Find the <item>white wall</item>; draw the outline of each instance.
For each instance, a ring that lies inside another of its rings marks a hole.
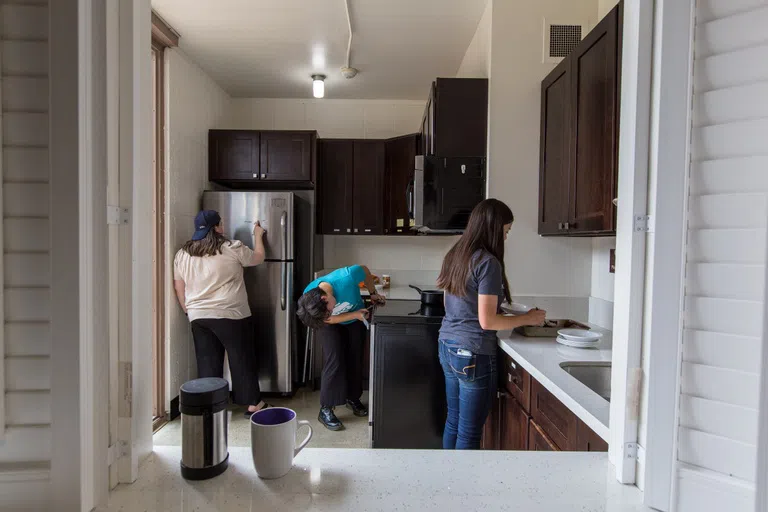
[[[475,33],[466,51],[465,55],[457,72],[456,76],[462,78],[490,78],[491,56],[491,25],[493,5],[493,0],[488,0],[485,10],[479,22]]]
[[[524,3],[496,1],[492,5],[490,107],[490,128],[489,135],[490,155],[489,188],[491,195],[506,202],[515,214],[516,220],[507,242],[506,265],[513,294],[589,297],[591,289],[592,243],[590,239],[568,239],[540,238],[537,233],[539,174],[540,82],[555,66],[542,62],[543,19],[547,17],[593,23],[597,6],[595,0],[538,0]]]
[[[589,322],[611,330],[613,323],[614,289],[615,274],[610,273],[610,251],[616,248],[616,237],[606,237],[604,238],[593,238],[592,243],[591,274],[591,285],[589,311]]]
[[[606,15],[618,4],[618,0],[598,0],[598,10],[597,23]]]
[[[166,98],[167,126],[166,153],[167,157],[166,194],[167,211],[166,216],[166,348],[166,397],[168,401],[177,396],[180,385],[196,376],[196,364],[189,322],[177,302],[173,288],[173,261],[176,251],[191,237],[194,218],[199,211],[202,191],[208,188],[208,129],[230,127],[225,123],[231,98],[205,73],[178,48],[165,51],[167,93]]]
[[[50,314],[51,274],[49,207],[50,200],[48,67],[48,7],[44,2],[40,5],[2,5],[0,9],[2,41],[2,210],[4,288],[0,316],[4,316],[4,330],[0,337],[0,347],[4,346],[4,367],[0,372],[0,407],[0,469],[0,510],[46,502],[50,492],[49,470],[52,453],[51,410],[51,347]]]

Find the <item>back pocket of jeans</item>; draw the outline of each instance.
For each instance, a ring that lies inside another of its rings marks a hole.
[[[450,366],[458,378],[465,381],[473,381],[475,377],[476,359],[476,355],[467,356],[467,355],[458,355],[458,348],[448,347],[448,358]]]

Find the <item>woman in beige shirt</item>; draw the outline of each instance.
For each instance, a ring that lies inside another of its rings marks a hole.
[[[246,417],[268,406],[260,397],[257,358],[255,347],[255,334],[243,278],[243,268],[260,264],[265,258],[263,239],[264,230],[257,220],[253,229],[254,251],[241,242],[227,239],[224,235],[220,215],[211,209],[199,212],[195,219],[195,232],[190,240],[177,252],[174,262],[174,286],[179,303],[191,322],[198,372],[198,377],[222,377],[225,352],[229,357],[234,402],[247,407]]]

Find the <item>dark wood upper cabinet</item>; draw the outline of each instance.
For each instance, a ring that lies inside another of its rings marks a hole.
[[[352,186],[354,171],[354,142],[349,140],[319,140],[318,145],[318,154],[320,174],[319,184],[318,206],[320,234],[347,234],[352,232],[352,216],[353,194]]]
[[[254,190],[284,183],[301,188],[311,188],[315,178],[316,146],[316,132],[310,131],[293,132],[289,131],[221,130],[209,130],[209,180],[237,188],[250,188]]]
[[[615,207],[612,201],[616,197],[618,168],[618,142],[621,36],[623,2],[620,2],[542,82],[539,229],[540,235],[583,236],[615,235]]]
[[[409,229],[409,221],[410,217],[407,196],[408,185],[414,179],[415,155],[419,154],[420,140],[420,134],[412,134],[387,140],[385,144],[385,200],[384,233],[391,235],[405,235],[412,236],[416,233]]]
[[[570,175],[570,158],[571,132],[569,123],[571,87],[568,61],[563,61],[557,67],[542,83],[541,132],[540,157],[539,212],[539,235],[562,234],[564,221],[568,216]]]
[[[209,130],[209,180],[214,181],[247,181],[259,179],[260,133],[255,131],[219,130]]]
[[[385,160],[385,142],[381,140],[356,140],[354,144],[353,211],[353,234],[364,235],[380,235],[384,233],[384,182]]]
[[[422,120],[422,148],[425,155],[444,157],[487,157],[488,86],[488,80],[479,78],[438,78],[432,84],[429,97]]]
[[[260,135],[260,179],[275,181],[313,181],[314,177],[315,147],[316,132],[307,132],[263,131]]]
[[[570,190],[569,231],[580,233],[615,231],[613,198],[615,197],[618,165],[618,32],[620,7],[616,7],[581,43],[570,56],[572,89],[571,103],[572,118],[571,127],[575,134],[571,139],[571,156],[572,168]]]

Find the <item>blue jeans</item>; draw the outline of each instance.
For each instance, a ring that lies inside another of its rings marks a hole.
[[[439,358],[445,375],[447,406],[447,417],[443,437],[443,449],[479,449],[484,425],[491,407],[493,394],[497,388],[497,368],[495,355],[459,355],[458,351],[461,347],[454,341],[440,339],[439,344]]]

